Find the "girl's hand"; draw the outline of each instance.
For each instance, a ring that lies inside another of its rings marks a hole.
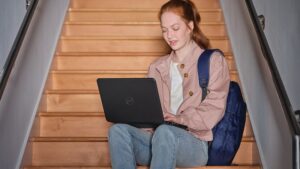
[[[175,123],[179,123],[180,121],[180,119],[176,116],[170,113],[164,113],[164,120],[167,121],[174,122]]]
[[[141,128],[141,130],[148,132],[152,134],[154,131],[154,129],[152,128]]]

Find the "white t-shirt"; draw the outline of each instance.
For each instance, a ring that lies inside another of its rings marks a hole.
[[[171,100],[170,105],[172,113],[172,114],[176,115],[176,113],[183,100],[183,88],[182,86],[183,78],[180,73],[178,69],[178,63],[171,62],[170,69],[171,87]]]

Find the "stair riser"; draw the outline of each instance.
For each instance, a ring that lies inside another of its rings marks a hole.
[[[98,21],[103,22],[107,21],[124,22],[133,21],[144,22],[148,22],[159,21],[158,18],[158,10],[156,11],[112,11],[114,12],[108,11],[88,11],[90,12],[73,11],[69,12],[68,17],[68,21]],[[217,10],[215,11],[200,11],[201,19],[202,23],[207,21],[212,22],[221,22],[224,20],[223,19],[221,11]]]
[[[98,90],[97,84],[96,83],[96,79],[99,78],[108,78],[123,77],[121,78],[127,77],[131,78],[132,77],[146,77],[146,74],[136,76],[131,74],[127,75],[120,75],[104,74],[86,73],[88,74],[80,73],[76,73],[72,74],[68,73],[52,73],[52,86],[47,89],[50,90]],[[235,81],[239,82],[238,76],[237,76],[236,72],[232,72],[231,75],[231,79],[235,80]]]
[[[67,57],[55,57],[53,66],[54,70],[138,70],[147,71],[150,64],[151,63],[157,59],[161,57],[162,56],[95,56],[85,57],[69,56]],[[228,56],[229,57],[225,57],[227,61],[230,70],[236,70],[236,67],[234,61],[232,57]]]
[[[87,8],[96,9],[94,8],[103,9],[118,9],[122,8],[129,9],[148,9],[155,8],[157,9],[161,7],[164,3],[168,1],[169,0],[143,0],[141,3],[141,0],[125,0],[127,1],[121,0],[108,1],[90,0],[84,0],[86,1],[78,0],[74,0],[72,1],[71,2],[71,7],[74,8]],[[218,9],[220,8],[219,1],[217,0],[208,0],[210,1],[204,0],[195,0],[193,1],[198,9]]]
[[[99,94],[48,94],[47,97],[47,112],[103,112],[102,104],[101,103]]]
[[[130,24],[132,25],[122,24],[68,24],[64,26],[64,28],[63,35],[68,36],[142,36],[146,37],[157,36],[162,36],[162,34],[161,29],[159,24]],[[225,36],[226,34],[225,28],[223,24],[204,24],[200,26],[205,35],[209,36],[213,35],[214,36]]]
[[[189,168],[175,168],[178,169],[261,169],[261,167],[256,165],[254,166],[204,166]],[[75,167],[71,166],[73,167],[26,167],[23,169],[113,169],[110,167]],[[149,167],[145,166],[138,166],[137,169],[150,169]]]
[[[33,142],[33,165],[36,166],[109,166],[110,164],[109,151],[107,142]],[[259,164],[252,157],[253,148],[255,147],[255,143],[251,142],[242,142],[239,150],[233,162],[235,164],[250,165]]]
[[[111,123],[107,122],[103,114],[104,113],[98,113],[102,115],[94,116],[58,116],[43,116],[39,117],[40,119],[41,130],[40,135],[42,137],[107,137],[108,129],[110,125],[111,127]],[[243,137],[253,137],[253,133],[249,119],[247,115],[246,123],[243,135]]]
[[[119,74],[101,73],[97,74],[93,73],[84,74],[78,73],[80,74],[72,74],[66,73],[68,74],[60,73],[52,73],[52,83],[53,81],[51,88],[47,88],[50,90],[77,90],[98,90],[96,82],[97,77],[98,78],[141,78],[146,76],[146,74],[145,73],[141,74],[135,73],[137,74]]]
[[[107,142],[33,142],[33,166],[110,166],[108,146],[107,147]]]
[[[120,39],[116,40],[100,39],[62,39],[60,42],[61,47],[59,52],[163,52],[165,53],[170,51],[170,50],[169,46],[165,43],[163,39],[144,39],[134,40]],[[230,48],[229,41],[225,39],[221,39],[219,40],[211,40],[212,49],[213,48],[218,48],[222,50],[224,52],[230,52]]]
[[[107,122],[104,116],[97,116],[91,117],[83,116],[73,117],[75,116],[69,117],[53,117],[41,116],[40,118],[39,116],[41,123],[41,129],[40,136],[43,137],[107,137],[108,128],[111,126],[111,123]]]
[[[100,99],[99,94],[55,94],[47,94],[47,111],[52,112],[70,112],[74,111],[75,112],[101,112],[103,111],[102,107],[100,103]],[[97,91],[96,79],[102,77],[115,77],[105,73],[105,76],[95,74],[89,75],[80,74],[76,75],[67,77],[61,76],[59,80],[58,76],[57,79],[53,80],[55,84],[52,85],[53,89],[80,89],[88,90],[89,89]],[[139,77],[137,76],[131,76],[134,77]],[[123,75],[119,77],[124,77]],[[140,77],[146,77],[145,76]],[[231,78],[234,79],[234,77]],[[238,79],[235,80],[238,81]],[[130,76],[125,76],[128,77]]]
[[[262,169],[258,166],[200,166],[202,167],[185,168],[175,168],[178,169]],[[110,167],[26,167],[23,169],[113,169]],[[145,166],[138,166],[137,169],[150,169],[149,167]]]
[[[69,56],[71,57],[56,57],[54,61],[54,70],[140,70],[147,71],[150,64],[151,63],[158,58],[160,57],[156,56],[103,56],[99,57],[95,56],[89,57],[76,57]]]

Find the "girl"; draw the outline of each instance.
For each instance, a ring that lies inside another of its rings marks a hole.
[[[215,52],[212,56],[210,62],[210,79],[208,87],[209,91],[204,101],[201,102],[202,91],[199,85],[197,69],[197,61],[202,52],[209,47],[209,42],[199,28],[200,16],[194,4],[189,0],[170,0],[161,7],[159,15],[163,37],[166,42],[172,49],[171,53],[160,58],[150,65],[148,75],[156,80],[165,120],[187,126],[187,130],[170,125],[160,125],[155,130],[139,129],[129,125],[123,124],[116,124],[111,127],[109,133],[109,143],[112,166],[113,169],[134,169],[137,165],[143,165],[150,166],[151,169],[173,169],[177,167],[192,167],[206,165],[208,158],[208,142],[213,139],[212,129],[223,116],[229,87],[230,78],[227,64],[222,54]]]

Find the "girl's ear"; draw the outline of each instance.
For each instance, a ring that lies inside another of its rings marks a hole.
[[[192,21],[191,20],[188,24],[189,27],[192,32],[194,28],[194,22]]]

